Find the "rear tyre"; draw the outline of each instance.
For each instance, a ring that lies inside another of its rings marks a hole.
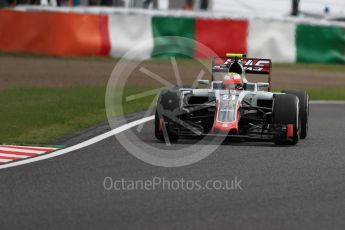
[[[300,135],[300,139],[305,139],[307,136],[308,132],[309,112],[309,96],[305,91],[289,90],[283,90],[282,93],[284,93],[294,95],[298,97],[299,101],[299,114],[301,122],[299,137]]]
[[[273,124],[281,125],[289,127],[290,124],[292,127],[292,136],[288,138],[288,130],[286,135],[282,136],[279,136],[274,140],[275,144],[284,145],[296,145],[299,139],[299,135],[298,130],[300,121],[299,116],[299,99],[295,95],[285,94],[276,94],[274,98],[273,107],[273,111],[272,116]]]

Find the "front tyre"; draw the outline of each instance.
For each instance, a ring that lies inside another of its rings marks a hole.
[[[172,131],[171,128],[171,124],[167,119],[162,116],[159,116],[158,112],[156,109],[155,118],[155,136],[158,140],[163,142],[166,141],[165,138],[166,135],[169,140],[169,142],[176,142],[179,138],[178,134]],[[164,134],[164,129],[166,130],[166,134]]]
[[[286,128],[286,135],[276,137],[274,140],[275,144],[284,145],[296,145],[299,140],[299,131],[298,133],[300,121],[299,116],[299,99],[295,95],[285,94],[276,94],[274,97],[273,107],[273,111],[272,116],[273,124],[285,126]]]
[[[179,136],[175,129],[176,124],[179,118],[178,117],[180,110],[180,102],[181,104],[180,91],[174,88],[167,90],[163,90],[160,95],[157,102],[157,107],[155,115],[155,135],[157,139],[161,141],[165,141],[176,142],[179,138]],[[166,138],[169,139],[170,140],[166,140]]]
[[[158,140],[163,141],[164,141],[164,136],[162,128],[163,128],[163,119],[159,117],[157,110],[156,109],[155,116],[155,136]]]
[[[298,97],[299,101],[299,115],[301,120],[300,133],[299,132],[300,139],[304,139],[306,138],[308,133],[309,113],[309,96],[305,91],[289,90],[283,90],[282,93],[284,93],[294,95]]]

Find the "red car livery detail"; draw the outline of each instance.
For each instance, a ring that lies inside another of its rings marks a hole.
[[[216,103],[216,107],[213,125],[212,129],[212,133],[223,133],[227,134],[231,133],[235,134],[239,134],[238,123],[240,114],[239,111],[240,105],[240,101],[236,99],[236,104],[232,112],[233,114],[228,113],[224,111],[221,110],[223,109],[219,106],[219,102],[217,99]],[[220,117],[220,113],[224,113],[225,116],[221,120]],[[230,116],[233,116],[233,119],[230,118]]]

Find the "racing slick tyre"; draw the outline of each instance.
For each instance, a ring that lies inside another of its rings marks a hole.
[[[165,130],[170,142],[176,142],[179,138],[178,134],[173,128],[177,120],[178,122],[178,117],[180,109],[180,94],[179,90],[174,88],[169,90],[163,90],[160,95],[157,102],[157,107],[155,115],[155,135],[158,140],[163,141],[165,140],[164,133],[164,128]]]
[[[297,96],[288,94],[276,94],[274,97],[272,117],[273,124],[282,125],[287,125],[287,131],[286,135],[276,137],[275,144],[284,145],[297,145],[299,138],[298,128],[300,123],[299,114],[299,100]]]
[[[158,113],[157,109],[155,115],[155,136],[158,140],[163,142],[165,141],[163,128],[166,128],[167,134],[168,137],[170,142],[176,142],[178,139],[179,138],[177,134],[176,133],[171,131],[171,130],[164,120],[163,116],[159,116]],[[162,126],[165,125],[165,127]]]
[[[299,99],[299,114],[301,121],[300,131],[299,135],[300,139],[305,139],[307,136],[308,132],[309,112],[309,96],[305,91],[289,90],[283,90],[282,93],[291,94],[297,96]]]
[[[157,110],[156,109],[155,116],[155,136],[158,140],[163,141],[164,141],[164,137],[162,127],[162,123],[160,122],[164,120],[160,120],[163,119],[159,117]]]

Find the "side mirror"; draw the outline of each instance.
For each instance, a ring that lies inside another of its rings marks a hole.
[[[207,85],[209,85],[209,80],[198,80],[197,82],[200,84]]]

